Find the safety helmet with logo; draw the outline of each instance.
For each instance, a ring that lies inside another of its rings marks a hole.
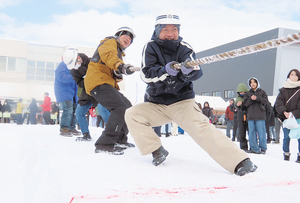
[[[176,13],[172,12],[165,12],[161,14],[156,17],[155,26],[159,24],[168,25],[168,24],[181,25],[179,18],[179,17]]]
[[[133,40],[136,36],[133,31],[130,27],[120,27],[117,31],[115,35],[116,37],[120,37],[121,35],[125,34],[131,37],[131,42],[132,44]]]
[[[66,65],[67,65],[68,69],[70,69],[74,68],[75,64],[77,60],[78,53],[78,49],[75,47],[70,47],[64,52],[63,56],[63,60]]]

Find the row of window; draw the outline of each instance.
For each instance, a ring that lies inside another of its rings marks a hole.
[[[224,93],[224,97],[225,99],[229,99],[234,97],[234,90],[225,90]],[[214,91],[213,93],[212,91],[212,96],[218,97],[217,96],[221,97],[222,96],[220,91]],[[208,92],[204,92],[200,94],[202,95],[200,96],[210,96]]]

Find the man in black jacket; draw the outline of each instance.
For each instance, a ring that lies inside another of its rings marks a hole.
[[[238,175],[243,175],[255,171],[256,167],[250,160],[245,152],[241,150],[222,132],[209,123],[209,119],[201,113],[201,111],[195,101],[192,81],[199,79],[203,74],[202,69],[196,65],[188,66],[188,61],[195,59],[195,54],[190,45],[183,41],[179,34],[180,23],[178,15],[170,13],[164,13],[163,15],[159,15],[156,20],[155,30],[151,40],[145,46],[143,52],[141,77],[147,84],[146,93],[144,98],[145,102],[136,105],[126,110],[125,119],[131,134],[141,154],[144,155],[152,153],[153,159],[152,163],[156,166],[162,163],[168,155],[168,151],[164,149],[160,139],[153,130],[152,127],[164,125],[173,121],[183,128],[194,140],[200,146],[218,163],[227,170]],[[176,68],[177,63],[181,63],[181,69]]]

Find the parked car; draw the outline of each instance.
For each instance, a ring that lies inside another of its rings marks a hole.
[[[227,123],[225,117],[225,113],[222,115],[221,116],[218,121],[218,124],[221,125],[227,125]]]

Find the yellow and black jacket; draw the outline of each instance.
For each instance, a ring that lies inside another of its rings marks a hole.
[[[117,71],[120,64],[124,64],[121,58],[125,55],[119,43],[115,37],[108,37],[101,41],[89,63],[88,68],[84,82],[86,93],[90,94],[91,90],[100,85],[108,84],[115,88],[119,90],[119,87],[117,83],[123,79],[119,79],[114,76],[114,70]]]

